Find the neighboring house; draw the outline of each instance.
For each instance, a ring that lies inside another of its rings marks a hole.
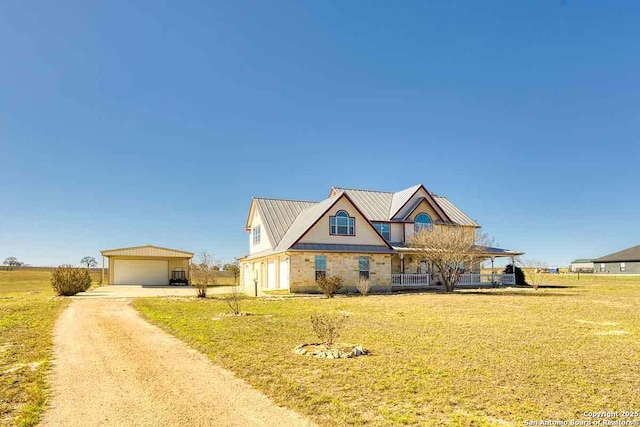
[[[590,273],[594,271],[594,266],[593,259],[577,259],[572,261],[570,265],[570,272],[581,272]]]
[[[346,287],[353,291],[360,278],[370,279],[373,291],[390,291],[395,288],[427,286],[437,278],[428,262],[419,261],[416,250],[408,247],[407,242],[415,232],[424,228],[446,224],[464,227],[474,234],[479,225],[444,197],[432,194],[422,185],[417,185],[395,193],[378,191],[332,188],[328,198],[319,202],[262,198],[252,198],[246,226],[249,236],[249,254],[239,259],[241,271],[241,282],[247,289],[288,289],[292,292],[317,292],[316,279],[322,275],[338,275],[344,278]],[[518,252],[486,247],[484,251],[488,258],[517,256]],[[482,281],[478,265],[472,275],[461,281],[468,284]]]
[[[593,260],[594,266],[594,272],[597,274],[640,274],[640,245],[639,245],[599,258]]]

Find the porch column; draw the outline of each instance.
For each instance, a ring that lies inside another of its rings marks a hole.
[[[494,274],[494,263],[495,257],[491,257],[491,268],[492,274],[491,279],[492,285],[495,281]]]
[[[398,255],[400,256],[401,264],[401,277],[400,275],[401,281],[400,285],[404,285],[404,278],[405,268],[404,259],[404,255],[405,254],[401,253]]]

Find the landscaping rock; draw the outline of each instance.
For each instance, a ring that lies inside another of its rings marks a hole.
[[[355,346],[351,345],[339,345],[333,348],[328,349],[322,344],[317,343],[315,344],[301,344],[295,347],[293,351],[295,354],[311,356],[315,358],[340,359],[352,358],[355,357],[369,354],[369,352],[360,345]]]

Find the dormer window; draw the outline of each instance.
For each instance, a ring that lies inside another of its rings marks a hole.
[[[431,229],[432,225],[432,220],[430,216],[428,214],[424,213],[420,213],[415,217],[414,224],[414,229],[416,233],[424,229],[428,230]]]
[[[253,245],[256,245],[260,243],[261,237],[261,228],[259,224],[252,229],[253,243]]]
[[[337,212],[335,216],[330,216],[330,234],[333,235],[351,236],[355,236],[355,218],[349,216],[347,212],[343,210]]]

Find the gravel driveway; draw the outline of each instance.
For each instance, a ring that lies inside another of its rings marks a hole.
[[[57,322],[54,341],[55,360],[51,375],[51,406],[45,413],[42,425],[49,426],[256,426],[309,426],[313,424],[294,412],[277,406],[268,398],[228,371],[212,364],[205,356],[142,319],[126,300],[112,299],[86,299],[73,301]]]

